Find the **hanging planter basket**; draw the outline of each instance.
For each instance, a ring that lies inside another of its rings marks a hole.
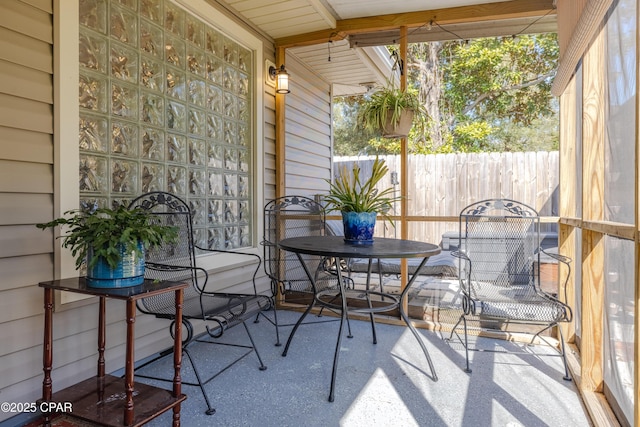
[[[392,113],[391,111],[387,113],[387,117],[382,129],[382,136],[386,138],[397,138],[404,137],[408,136],[410,130],[413,124],[413,120],[415,112],[411,108],[403,111],[400,115],[400,119],[397,123],[393,123],[392,118]]]

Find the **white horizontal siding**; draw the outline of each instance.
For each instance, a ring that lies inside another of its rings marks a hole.
[[[49,104],[53,104],[53,92],[51,84],[51,74],[44,71],[31,69],[18,64],[5,61],[0,61],[0,92],[11,95],[25,98]]]
[[[263,187],[263,205],[275,198],[276,190],[276,164],[275,153],[276,149],[275,142],[275,121],[275,88],[265,84],[263,116],[264,121],[263,134],[263,169],[262,173]],[[270,55],[264,54],[268,59],[273,61],[272,52]],[[262,215],[263,206],[258,205],[257,208]]]
[[[36,285],[32,285],[3,291],[0,300],[0,324],[14,320],[37,315],[43,313],[43,293],[41,288]]]
[[[48,253],[38,255],[0,258],[0,271],[2,271],[2,280],[0,280],[0,292],[32,285],[47,280],[50,276],[53,269],[53,261]],[[42,296],[38,296],[38,301],[42,301]],[[0,340],[4,344],[8,342]],[[0,331],[0,338],[2,335],[2,331]]]
[[[0,26],[0,59],[20,64],[33,69],[50,73],[53,73],[52,47],[50,43],[15,32],[7,28]]]
[[[34,131],[9,127],[0,127],[0,148],[1,158],[5,160],[27,161],[37,163],[44,163],[49,165],[53,163],[53,137],[51,133]]]
[[[0,193],[0,226],[9,225],[19,225],[32,224],[44,222],[50,219],[50,212],[42,211],[41,207],[51,205],[51,195],[44,193],[7,193]]]
[[[51,104],[14,96],[4,94],[0,94],[0,126],[12,127],[22,129],[51,134],[53,133],[53,110]]]
[[[291,73],[290,82],[291,93],[287,95],[286,102],[285,173],[285,195],[299,195],[310,196],[322,192],[328,185],[325,180],[330,177],[331,165],[331,108],[330,85],[311,70],[300,63],[295,56],[287,55],[286,69]]]
[[[0,2],[0,26],[4,27],[10,30],[53,45],[53,33],[51,13],[51,1],[34,2],[31,4],[21,1],[13,0]]]
[[[25,162],[11,161],[0,160],[0,192],[27,193],[51,193],[53,189],[53,184],[51,179],[52,171],[51,166],[46,164]]]

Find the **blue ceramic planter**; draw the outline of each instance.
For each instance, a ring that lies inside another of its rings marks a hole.
[[[111,268],[104,258],[100,257],[94,267],[87,270],[87,284],[92,287],[101,288],[118,288],[135,286],[143,283],[144,279],[144,248],[141,242],[137,246],[142,250],[143,256],[139,256],[134,252],[129,253],[124,251],[124,247],[120,247],[121,262],[115,269]],[[88,251],[88,256],[87,263],[89,264],[93,256],[93,252],[90,247]]]
[[[372,244],[377,213],[361,212],[342,212],[344,232],[344,241],[351,244]]]

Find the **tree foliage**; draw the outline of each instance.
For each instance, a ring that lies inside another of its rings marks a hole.
[[[333,109],[334,143],[334,154],[339,155],[368,154],[375,153],[375,150],[369,149],[369,142],[374,136],[357,123],[358,112],[364,100],[362,96],[352,96],[350,97],[338,97],[334,98]]]
[[[410,44],[407,61],[408,84],[418,89],[428,115],[426,128],[419,132],[414,129],[409,136],[409,151],[415,153],[544,150],[557,149],[558,142],[557,129],[558,105],[550,90],[558,59],[557,34],[541,34],[456,41]],[[356,120],[358,110],[364,101],[363,97],[350,97],[334,100],[334,126],[336,154],[381,153],[394,153],[399,151],[399,141],[377,138],[363,132]]]

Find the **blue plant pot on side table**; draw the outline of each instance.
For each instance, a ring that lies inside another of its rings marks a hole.
[[[138,246],[142,253],[142,257],[133,251],[127,253],[122,245],[120,251],[121,259],[119,264],[114,269],[109,265],[103,257],[99,257],[95,265],[87,268],[87,285],[96,288],[121,288],[135,286],[142,284],[144,280],[145,259],[144,254],[144,247],[140,241]],[[90,265],[93,250],[89,249],[87,263]]]

